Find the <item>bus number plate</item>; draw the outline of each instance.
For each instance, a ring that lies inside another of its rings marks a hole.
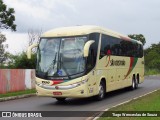
[[[53,95],[62,95],[62,92],[53,92]]]

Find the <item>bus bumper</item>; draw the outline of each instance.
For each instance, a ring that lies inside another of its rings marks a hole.
[[[63,97],[68,98],[80,98],[89,97],[88,95],[87,84],[83,84],[79,86],[71,89],[63,90],[59,90],[45,89],[37,85],[36,86],[37,94],[36,92],[37,96],[43,96],[57,98]]]

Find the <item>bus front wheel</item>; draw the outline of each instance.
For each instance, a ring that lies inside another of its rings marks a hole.
[[[105,85],[103,81],[101,81],[99,87],[99,92],[97,96],[96,95],[97,100],[102,100],[105,96]]]

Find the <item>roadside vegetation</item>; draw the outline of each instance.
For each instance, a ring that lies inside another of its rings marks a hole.
[[[160,97],[160,90],[159,90],[155,92],[145,96],[137,99],[125,104],[109,109],[109,111],[154,111],[154,112],[158,111],[159,113],[160,107],[160,101],[159,103]],[[98,120],[158,120],[159,117],[103,117],[107,115],[106,111]]]
[[[146,67],[145,72],[145,76],[152,75],[160,75],[160,70],[156,69],[147,69]]]
[[[145,64],[145,75],[149,75],[160,74],[160,42],[157,44],[153,44],[148,48],[144,50]]]
[[[5,94],[0,94],[0,98],[8,97],[15,96],[23,95],[28,94],[36,93],[36,90],[34,89],[29,89],[27,90],[14,92],[10,92]]]

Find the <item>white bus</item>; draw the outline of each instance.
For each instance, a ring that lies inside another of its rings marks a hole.
[[[131,87],[132,89],[136,89],[140,83],[144,82],[144,65],[143,46],[141,42],[132,39],[128,37],[123,35],[101,27],[95,26],[75,26],[73,27],[67,27],[54,29],[44,33],[41,37],[39,44],[34,44],[29,47],[27,53],[29,60],[31,57],[31,52],[32,48],[37,47],[37,55],[36,78],[36,88],[38,96],[47,96],[55,98],[59,101],[63,101],[67,98],[80,98],[85,97],[96,96],[98,100],[102,100],[107,92],[127,87]]]

